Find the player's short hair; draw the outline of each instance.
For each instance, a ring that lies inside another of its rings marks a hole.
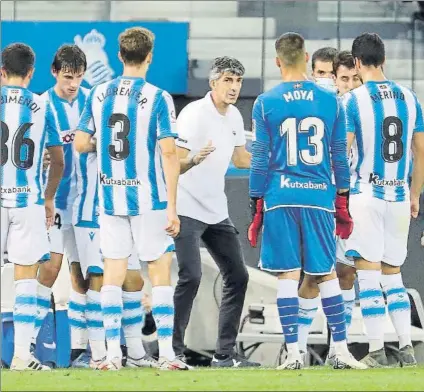
[[[352,69],[355,68],[354,58],[353,57],[351,52],[349,51],[342,51],[338,53],[333,62],[333,71],[336,76],[337,76],[337,71],[340,66],[344,66],[348,69]]]
[[[87,62],[85,53],[76,45],[65,44],[60,47],[57,51],[54,57],[52,64],[52,69],[57,72],[61,71],[75,73],[81,72],[85,72],[87,68]]]
[[[119,35],[119,49],[123,62],[130,65],[141,64],[145,61],[149,53],[152,51],[155,37],[151,31],[145,28],[137,27],[127,29]]]
[[[25,78],[34,67],[35,59],[35,54],[31,47],[25,44],[21,43],[14,43],[6,46],[2,52],[1,59],[2,67],[5,71],[9,77],[12,76],[18,77]]]
[[[215,58],[211,66],[209,74],[209,81],[216,80],[220,78],[223,73],[227,72],[234,75],[242,77],[245,73],[245,69],[241,62],[235,58],[226,56]]]
[[[374,33],[364,33],[354,39],[352,46],[352,54],[355,59],[359,59],[364,66],[373,66],[377,67],[382,65],[385,60],[385,46],[382,40],[378,34]]]
[[[315,70],[316,63],[317,61],[334,63],[334,61],[338,53],[338,49],[331,47],[325,47],[319,49],[313,53],[312,58],[312,70]]]
[[[300,34],[292,32],[287,33],[283,34],[277,39],[275,43],[275,47],[277,55],[282,62],[287,66],[293,66],[299,63],[304,58],[305,50],[305,40]]]

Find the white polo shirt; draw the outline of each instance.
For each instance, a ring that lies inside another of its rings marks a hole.
[[[215,149],[204,161],[190,169],[179,177],[177,201],[177,211],[179,215],[186,216],[210,224],[216,224],[228,218],[228,205],[225,193],[225,175],[228,169],[235,147],[242,146],[246,143],[243,120],[239,111],[235,106],[230,105],[225,116],[221,115],[216,108],[209,92],[205,97],[189,104],[182,110],[177,119],[177,129],[179,137],[177,141],[177,146],[190,150],[190,157],[196,154],[211,141]]]

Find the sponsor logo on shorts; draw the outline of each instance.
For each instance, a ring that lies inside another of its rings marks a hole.
[[[381,186],[388,186],[395,187],[402,186],[402,187],[406,184],[406,180],[390,179],[380,179],[379,175],[378,175],[374,173],[370,173],[369,179],[369,183],[374,185]]]
[[[290,178],[286,178],[283,174],[281,177],[280,186],[282,188],[302,189],[306,189],[321,190],[326,191],[328,188],[328,184],[324,183],[315,183],[311,181],[303,182],[297,181],[293,181],[292,182]]]
[[[137,179],[122,179],[108,178],[106,174],[102,173],[100,173],[100,184],[103,185],[107,185],[112,186],[116,185],[117,186],[140,186],[142,185],[141,180]]]
[[[1,187],[1,194],[9,194],[26,193],[31,193],[31,188],[28,186],[25,186],[21,187]]]
[[[95,234],[94,232],[89,232],[89,236],[91,241],[93,241]]]

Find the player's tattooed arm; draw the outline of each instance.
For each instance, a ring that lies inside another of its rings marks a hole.
[[[180,222],[176,211],[177,189],[177,185],[180,172],[180,162],[177,153],[177,148],[175,144],[175,139],[172,137],[166,137],[159,140],[162,158],[162,162],[167,192],[167,197],[168,205],[167,207],[168,223],[166,230],[170,236],[175,237],[179,234],[180,228]]]
[[[96,139],[89,134],[83,131],[78,130],[76,133],[75,137],[74,144],[76,151],[80,153],[84,153],[95,152],[96,150]]]
[[[50,168],[49,172],[47,185],[45,191],[45,202],[46,214],[47,226],[49,227],[53,225],[54,215],[54,205],[53,200],[62,177],[64,168],[64,155],[62,146],[52,146],[47,148],[50,156]]]

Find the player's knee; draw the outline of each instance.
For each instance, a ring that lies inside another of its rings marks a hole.
[[[71,281],[72,289],[77,292],[81,294],[85,294],[88,288],[87,282],[86,281],[83,276],[79,263],[72,263],[71,266]]]
[[[356,270],[353,268],[348,266],[342,265],[338,265],[337,268],[337,275],[339,279],[341,289],[344,290],[349,290],[354,286],[354,282],[356,277]]]
[[[57,278],[60,271],[61,265],[56,263],[52,260],[50,260],[40,265],[39,269],[39,273],[38,280],[41,284],[47,287],[52,287]]]
[[[141,291],[144,285],[144,281],[141,275],[141,274],[140,270],[128,270],[125,279],[123,286],[123,290],[132,292],[135,291]]]
[[[315,277],[310,275],[305,274],[304,278],[299,288],[298,292],[300,297],[305,298],[316,298],[319,294],[319,289],[317,281]]]
[[[388,275],[397,274],[401,272],[400,266],[392,266],[383,262],[381,264],[382,275]]]
[[[93,291],[100,292],[103,284],[103,274],[95,273],[90,273],[89,276],[89,289]]]

